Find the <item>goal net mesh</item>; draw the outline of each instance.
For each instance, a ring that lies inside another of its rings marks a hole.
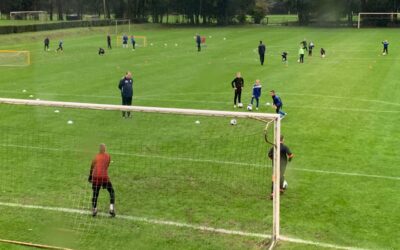
[[[269,119],[263,118],[265,122],[249,118],[233,118],[229,113],[222,117],[206,116],[194,114],[164,114],[152,109],[150,113],[132,111],[132,118],[123,119],[120,110],[109,110],[93,109],[82,104],[79,109],[53,106],[41,106],[38,100],[37,106],[8,104],[0,102],[0,111],[3,115],[0,121],[0,166],[0,193],[0,216],[2,221],[13,221],[7,229],[0,229],[1,234],[14,240],[44,243],[82,249],[92,249],[100,239],[106,249],[133,249],[141,240],[131,236],[133,231],[140,231],[148,237],[169,239],[168,232],[174,235],[190,235],[194,231],[177,229],[180,224],[201,226],[270,234],[272,229],[272,203],[267,198],[270,191],[272,164],[266,155],[269,147],[264,140],[264,128]],[[88,178],[91,161],[97,152],[99,143],[105,143],[111,158],[109,174],[116,196],[116,217],[113,221],[107,215],[109,204],[108,190],[101,190],[98,202],[99,215],[95,218],[90,216],[92,191]],[[170,227],[158,225],[159,220],[173,222]],[[237,125],[230,125],[231,119],[236,119]]]
[[[11,67],[16,66],[29,66],[30,64],[30,52],[28,51],[24,51],[6,50],[0,50],[0,66],[7,66]]]

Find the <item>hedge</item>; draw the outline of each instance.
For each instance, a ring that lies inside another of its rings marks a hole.
[[[31,32],[51,30],[71,28],[87,27],[104,26],[108,26],[112,24],[112,20],[95,20],[91,21],[77,21],[59,22],[51,23],[35,24],[16,26],[0,26],[0,34],[7,34],[16,33]]]

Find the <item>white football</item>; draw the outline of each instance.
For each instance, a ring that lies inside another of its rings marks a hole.
[[[238,105],[239,108],[242,108],[243,106],[242,102],[241,104],[240,102]]]
[[[250,103],[247,107],[248,112],[249,111],[252,111],[252,105]]]
[[[270,103],[268,102],[267,101],[266,106],[270,106]]]
[[[197,124],[200,124],[200,121],[198,120],[194,122]]]
[[[237,123],[236,119],[231,119],[230,124],[232,125],[236,125]]]

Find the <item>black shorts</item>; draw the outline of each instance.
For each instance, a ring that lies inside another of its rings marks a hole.
[[[95,190],[99,190],[101,188],[105,189],[108,188],[112,188],[112,183],[109,181],[105,181],[107,182],[96,182],[98,183],[93,182],[92,185],[92,189]]]

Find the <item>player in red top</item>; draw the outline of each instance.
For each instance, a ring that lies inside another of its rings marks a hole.
[[[110,195],[110,208],[109,212],[112,217],[115,217],[114,202],[115,204],[115,193],[112,184],[108,175],[108,169],[110,162],[110,155],[106,152],[106,148],[105,144],[100,144],[99,153],[95,157],[92,162],[89,175],[88,181],[92,183],[93,194],[92,203],[92,215],[95,216],[97,215],[97,201],[99,194],[101,188],[105,189],[106,188]]]

